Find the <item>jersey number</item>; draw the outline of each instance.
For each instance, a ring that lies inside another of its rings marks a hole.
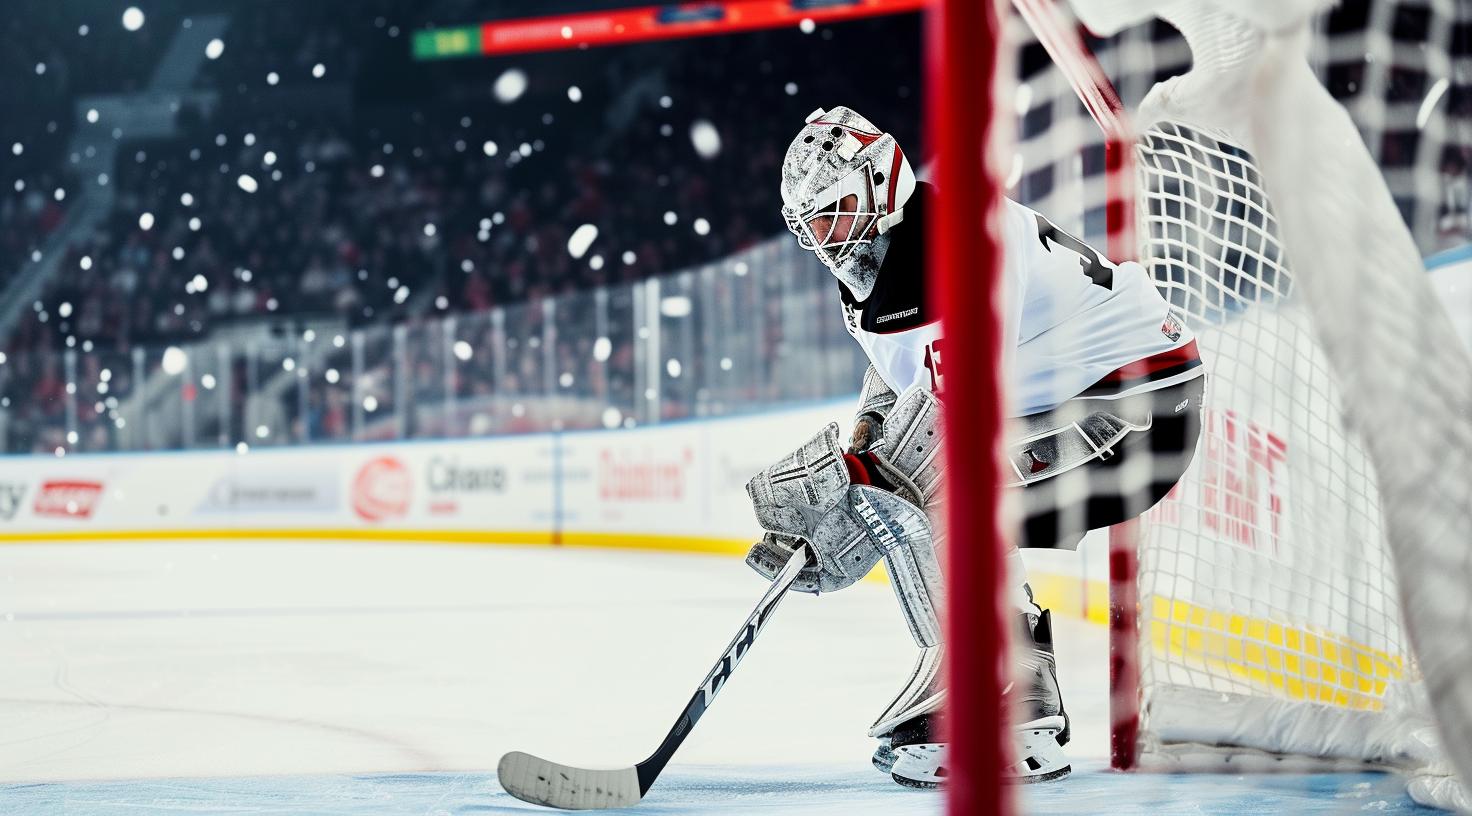
[[[941,367],[941,346],[942,340],[938,339],[927,344],[925,350],[924,365],[931,375],[931,391],[937,394],[941,392],[943,381]]]
[[[1038,227],[1038,237],[1045,249],[1051,253],[1050,241],[1080,256],[1080,265],[1083,272],[1093,284],[1108,289],[1112,289],[1114,269],[1113,265],[1100,257],[1093,248],[1065,232],[1039,214],[1035,214]]]

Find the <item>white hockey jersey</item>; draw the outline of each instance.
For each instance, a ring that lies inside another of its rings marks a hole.
[[[1046,411],[1079,396],[1111,398],[1162,388],[1203,374],[1191,332],[1171,311],[1143,266],[1132,262],[1115,265],[1029,208],[1006,199],[1004,215],[1005,279],[1004,328],[1006,363],[1014,378],[1008,415],[1019,417]],[[897,394],[920,384],[942,392],[945,354],[965,352],[945,349],[938,316],[928,315],[923,286],[923,207],[929,191],[922,185],[906,208],[904,221],[894,227],[894,236],[869,299],[858,303],[840,283],[846,327],[863,348],[879,375]]]

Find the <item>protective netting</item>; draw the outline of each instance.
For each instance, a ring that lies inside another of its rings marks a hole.
[[[1384,543],[1374,474],[1363,450],[1342,427],[1343,395],[1313,334],[1309,316],[1294,300],[1293,274],[1279,239],[1277,224],[1252,157],[1220,134],[1168,120],[1145,132],[1139,148],[1141,259],[1195,332],[1208,373],[1208,393],[1198,457],[1177,488],[1147,516],[1140,545],[1140,619],[1144,752],[1170,751],[1173,743],[1229,744],[1275,752],[1396,762],[1401,747],[1367,745],[1366,731],[1379,727],[1371,713],[1401,717],[1394,689],[1409,680],[1408,642],[1400,624],[1394,570]],[[1312,730],[1297,726],[1322,708],[1358,714],[1317,718]]]
[[[1385,765],[1418,775],[1412,791],[1445,806],[1472,807],[1453,782],[1451,764],[1472,758],[1472,746],[1458,745],[1472,726],[1472,655],[1464,644],[1472,614],[1472,367],[1427,284],[1419,255],[1466,239],[1465,160],[1472,147],[1459,39],[1472,31],[1472,7],[1438,2],[1380,2],[1331,18],[1315,2],[1241,3],[1075,0],[1078,13],[1097,30],[1125,30],[1093,45],[1126,104],[1136,139],[1136,218],[1140,260],[1197,337],[1208,378],[1202,438],[1190,471],[1141,526],[1139,545],[1140,746],[1146,767]],[[1068,95],[1074,89],[1056,72],[1030,65],[1024,48],[1018,159],[1012,180],[1017,197],[1098,240],[1106,231],[1102,136]],[[1172,24],[1140,23],[1158,13]]]
[[[1307,60],[1323,85],[1347,109],[1423,256],[1472,241],[1472,4],[1443,0],[1367,0],[1343,3],[1311,18]],[[1062,225],[1102,244],[1104,232],[1103,138],[1063,73],[1038,44],[1035,34],[1016,18],[1011,22],[1020,44],[1019,86],[1014,100],[1018,115],[1017,155],[1009,182],[1015,198],[1053,216]],[[1177,29],[1159,20],[1131,25],[1107,37],[1091,38],[1088,43],[1126,105],[1133,110],[1159,80],[1185,73],[1192,65],[1192,52]]]

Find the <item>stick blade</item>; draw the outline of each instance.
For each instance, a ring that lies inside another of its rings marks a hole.
[[[500,759],[497,771],[500,784],[512,796],[530,803],[568,810],[584,810],[629,807],[638,803],[642,796],[636,769],[632,767],[610,770],[590,770],[562,765],[522,752],[509,752]]]

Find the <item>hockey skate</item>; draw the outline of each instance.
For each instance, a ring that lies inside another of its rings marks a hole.
[[[1005,692],[1012,711],[1015,760],[1004,775],[1012,781],[1026,783],[1059,780],[1071,773],[1071,766],[1063,749],[1072,736],[1057,681],[1050,612],[1044,610],[1039,617],[1025,616],[1024,632],[1033,643],[1031,650],[1022,645],[1017,677]],[[890,774],[898,784],[917,788],[937,788],[945,781],[947,745],[941,739],[943,712],[936,709],[900,723],[883,739],[873,758],[876,767]]]

